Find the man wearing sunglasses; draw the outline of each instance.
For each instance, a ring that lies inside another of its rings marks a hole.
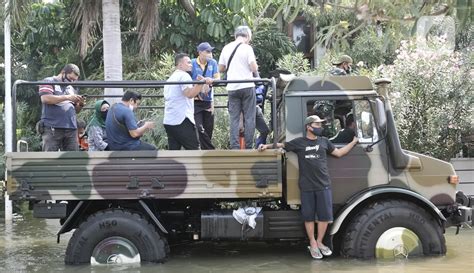
[[[64,82],[65,83],[69,82],[72,83],[78,80],[80,76],[80,71],[76,64],[68,64],[63,67],[60,73],[56,76],[49,77],[42,80],[44,82],[50,82],[52,85],[39,85],[39,94],[42,104],[42,110],[41,119],[39,123],[39,131],[42,136],[42,151],[77,151],[79,148],[77,136],[77,127],[76,114],[80,112],[85,103],[84,97],[80,96],[77,91],[70,85],[54,85],[54,83]]]

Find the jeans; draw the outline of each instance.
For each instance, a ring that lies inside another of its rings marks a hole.
[[[140,140],[140,144],[136,147],[131,150],[156,150],[156,147],[154,145],[141,141]]]
[[[269,133],[270,133],[270,129],[265,121],[262,110],[257,104],[256,109],[256,128],[260,135],[259,136],[256,140],[256,147],[257,147],[261,144],[266,144],[266,140]]]
[[[210,150],[215,149],[214,145],[213,145],[211,140],[214,126],[214,115],[212,112],[205,110],[201,110],[194,114],[195,121],[198,132],[199,140],[201,149],[206,150]]]
[[[228,107],[230,122],[230,143],[231,149],[240,149],[239,140],[239,126],[240,114],[243,113],[245,148],[248,149],[252,149],[256,123],[256,104],[255,87],[233,90],[228,92],[228,100],[229,104]]]
[[[77,129],[70,129],[54,128],[43,126],[42,141],[42,150],[47,152],[52,151],[79,151],[79,147]]]

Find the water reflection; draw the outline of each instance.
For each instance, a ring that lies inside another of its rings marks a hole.
[[[474,230],[462,230],[456,237],[454,228],[448,229],[446,233],[448,252],[446,256],[438,257],[419,258],[376,261],[366,261],[337,258],[326,258],[322,260],[312,260],[304,245],[300,244],[280,243],[276,244],[258,243],[200,243],[179,245],[172,247],[172,254],[165,264],[109,266],[64,266],[64,256],[70,234],[62,235],[60,244],[56,244],[56,234],[60,226],[57,220],[35,219],[28,213],[25,217],[19,216],[15,217],[13,224],[5,224],[2,216],[0,222],[0,267],[2,272],[112,272],[244,272],[248,273],[257,272],[261,273],[294,272],[336,272],[343,271],[366,272],[452,272],[456,271],[463,272],[471,270],[474,265],[473,259],[474,253]]]

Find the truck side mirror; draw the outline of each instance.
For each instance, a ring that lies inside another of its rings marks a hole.
[[[378,97],[376,100],[376,107],[377,109],[376,116],[379,128],[384,132],[386,131],[387,121],[385,109],[384,104]]]

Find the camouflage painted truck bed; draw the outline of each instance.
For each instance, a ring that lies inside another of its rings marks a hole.
[[[162,151],[94,152],[20,152],[7,154],[7,168],[8,190],[12,199],[55,200],[137,199],[141,198],[164,199],[182,199],[207,198],[226,199],[276,197],[282,197],[281,173],[282,169],[282,155],[273,151],[261,153],[254,151],[219,151]]]

